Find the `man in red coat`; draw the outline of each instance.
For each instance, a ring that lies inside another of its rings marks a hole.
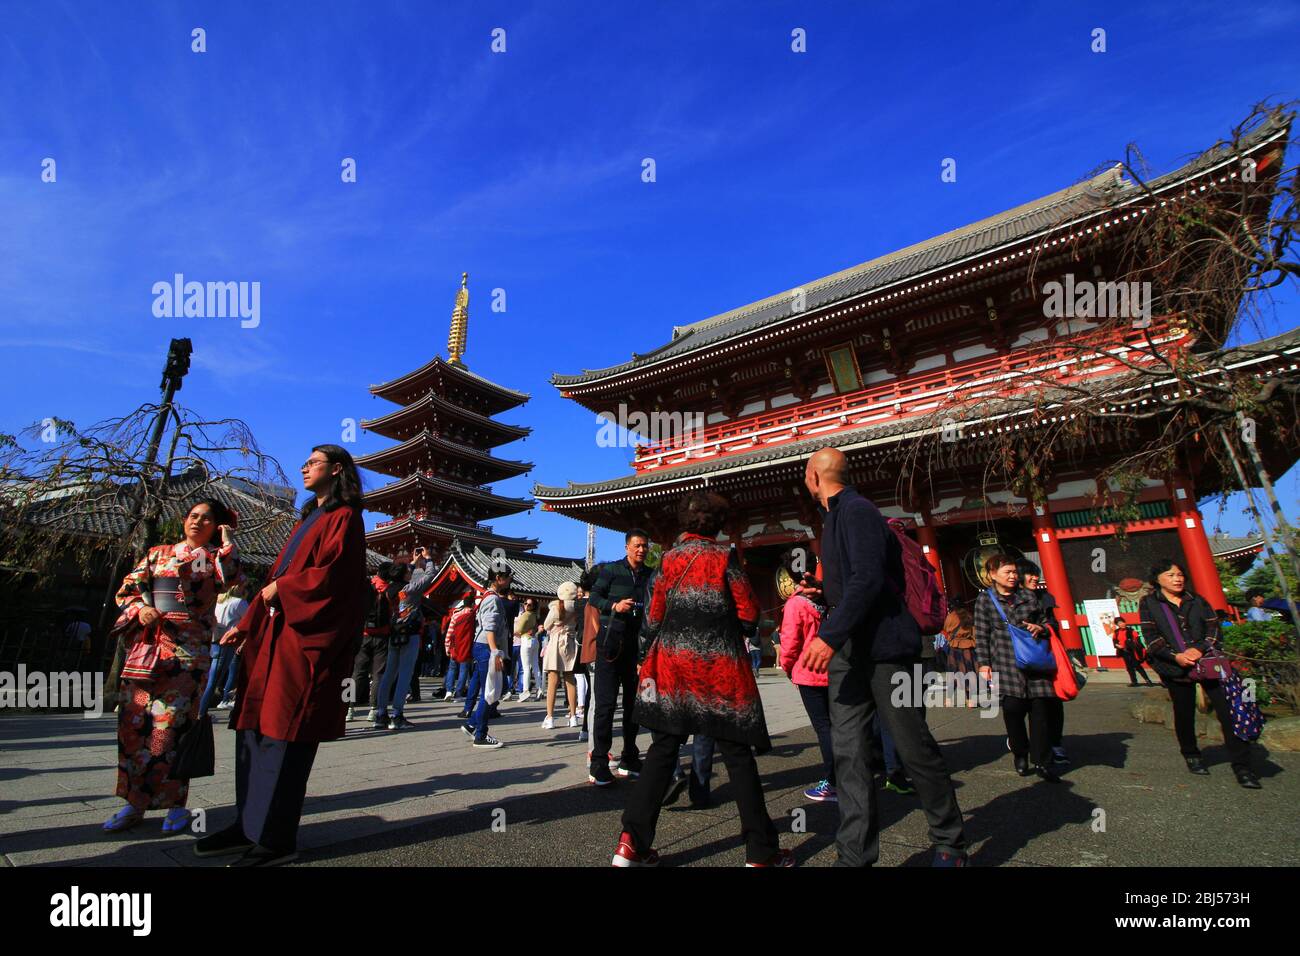
[[[350,454],[336,445],[317,446],[302,468],[305,489],[314,494],[278,557],[265,588],[255,597],[241,622],[221,640],[225,643],[242,643],[242,669],[230,726],[238,732],[236,764],[237,819],[234,825],[195,843],[196,856],[242,853],[235,867],[276,865],[296,858],[297,831],[308,779],[319,742],[343,737],[346,718],[345,682],[352,677],[355,648],[364,623],[365,545],[359,478]]]

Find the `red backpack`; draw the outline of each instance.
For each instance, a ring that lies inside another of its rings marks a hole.
[[[941,631],[948,612],[946,601],[940,588],[937,573],[927,559],[921,546],[907,533],[905,523],[898,519],[889,519],[888,524],[900,543],[905,574],[905,605],[917,623],[922,635],[931,635]]]

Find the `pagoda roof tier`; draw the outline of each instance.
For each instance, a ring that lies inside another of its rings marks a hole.
[[[454,365],[438,355],[420,368],[387,382],[369,387],[372,394],[404,406],[428,392],[452,397],[459,393],[473,396],[488,414],[496,414],[526,403],[531,398],[528,394],[501,386],[460,366]]]
[[[931,437],[946,428],[980,425],[981,432],[1022,426],[1026,417],[1037,415],[1051,418],[1055,404],[1046,389],[1039,389],[1033,402],[1010,399],[987,399],[963,416],[960,407],[952,408],[942,426],[931,416],[923,418],[897,417],[864,425],[850,419],[837,419],[818,429],[802,430],[797,438],[787,434],[774,441],[752,441],[753,450],[716,454],[694,463],[590,483],[570,483],[565,487],[535,485],[532,493],[546,508],[600,524],[610,509],[708,487],[725,478],[749,478],[798,465],[800,472],[813,452],[827,446],[838,447],[852,458],[865,459],[893,450],[903,442]],[[1296,376],[1300,354],[1300,327],[1281,335],[1235,349],[1224,356],[1224,365],[1259,365],[1259,375]],[[1144,402],[1153,388],[1170,384],[1142,378],[1116,376],[1091,380],[1087,386],[1112,397],[1115,407]],[[1269,446],[1275,457],[1269,468],[1281,463],[1283,472],[1295,461],[1292,450]]]
[[[528,510],[535,504],[530,499],[501,496],[484,489],[424,473],[418,472],[362,495],[365,506],[368,510],[389,514],[405,513],[418,502],[427,502],[433,500],[453,501],[467,504],[477,518],[491,518]]]
[[[487,448],[495,447],[527,436],[532,431],[528,427],[505,424],[455,405],[435,395],[428,393],[411,404],[379,418],[361,421],[361,426],[365,429],[395,440],[404,441],[425,430],[440,434],[458,429],[473,441],[475,445]]]
[[[484,470],[486,481],[493,481],[526,473],[533,467],[533,463],[498,458],[474,448],[447,439],[423,429],[419,434],[397,445],[355,459],[356,464],[371,471],[396,477],[402,477],[417,469],[416,462],[421,458],[431,460],[438,455],[479,466]]]
[[[747,305],[690,324],[674,327],[670,342],[614,366],[571,374],[553,374],[550,381],[564,395],[584,403],[597,401],[601,395],[619,395],[670,376],[684,374],[728,353],[733,355],[759,338],[783,335],[816,323],[844,323],[843,313],[851,309],[896,306],[900,297],[925,289],[928,295],[983,268],[990,261],[1027,261],[1049,244],[1048,234],[1068,230],[1079,231],[1088,219],[1096,229],[1126,217],[1130,209],[1162,192],[1174,191],[1196,178],[1217,172],[1234,176],[1244,155],[1282,148],[1289,133],[1289,122],[1270,119],[1242,140],[1239,152],[1221,145],[1173,171],[1142,185],[1124,179],[1118,165],[1085,181],[1008,210]],[[1281,163],[1261,158],[1256,168],[1276,173]]]
[[[444,559],[427,593],[440,590],[463,591],[463,587],[455,587],[460,582],[465,582],[481,593],[490,586],[494,562],[501,559],[512,572],[512,589],[516,594],[544,599],[555,599],[559,585],[567,581],[578,582],[585,568],[579,559],[529,553],[517,550],[503,549],[495,554],[481,547],[469,544],[458,538],[451,542]]]
[[[497,547],[526,551],[535,549],[540,543],[538,539],[520,538],[494,534],[489,530],[426,519],[405,517],[380,524],[366,534],[367,545],[380,551],[398,544],[403,552],[411,549],[405,545],[428,541],[441,542],[440,551],[455,538],[491,548]]]

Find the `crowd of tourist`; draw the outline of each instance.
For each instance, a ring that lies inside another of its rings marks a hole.
[[[234,866],[266,866],[291,861],[308,780],[318,744],[344,736],[349,721],[368,720],[371,731],[398,732],[413,726],[404,708],[419,697],[421,676],[443,679],[435,700],[447,704],[474,749],[495,750],[506,744],[491,732],[503,702],[546,702],[542,730],[576,730],[575,743],[587,744],[587,780],[598,788],[629,780],[612,863],[622,867],[656,865],[655,832],[660,810],[688,792],[691,807],[709,807],[712,760],[719,751],[728,770],[748,866],[793,866],[766,808],[757,758],[771,748],[758,682],[759,604],[734,549],[717,539],[729,516],[729,502],[714,491],[690,491],[677,505],[678,537],[651,569],[649,534],[628,529],[623,558],[596,566],[550,595],[517,594],[511,568],[495,565],[482,595],[469,588],[440,613],[427,599],[436,572],[425,548],[367,574],[358,470],[345,449],[322,444],[301,467],[308,504],[261,587],[244,577],[236,541],[238,516],[213,498],[196,502],[183,518],[183,541],[153,546],[122,583],[117,634],[126,650],[118,728],[118,794],[125,802],[103,825],[110,833],[134,827],[149,810],[165,810],[164,831],[185,829],[189,780],[178,771],[196,739],[211,732],[209,709],[227,709],[236,734],[236,821],[194,844],[198,856],[236,855]],[[791,583],[776,636],[777,662],[797,690],[817,742],[821,767],[803,795],[838,807],[837,861],[846,866],[870,866],[880,858],[879,789],[915,794],[925,811],[935,866],[965,866],[968,846],[954,786],[919,695],[891,693],[918,671],[946,673],[946,703],[974,707],[992,696],[1000,710],[1014,772],[1056,784],[1070,763],[1064,747],[1065,706],[1082,681],[1065,653],[1054,605],[1035,564],[999,552],[983,564],[989,585],[970,606],[938,611],[912,602],[928,586],[938,595],[935,573],[912,559],[878,508],[846,483],[846,459],[827,447],[808,460],[804,484],[824,516],[818,552],[790,565]],[[1234,773],[1243,788],[1260,788],[1251,766],[1249,715],[1229,663],[1216,650],[1216,612],[1189,589],[1182,567],[1167,559],[1152,569],[1150,594],[1141,602],[1141,627],[1120,634],[1120,652],[1134,686],[1150,664],[1172,701],[1177,739],[1190,773],[1206,774],[1193,725],[1198,696],[1217,716]],[[651,740],[644,755],[637,744],[643,729]]]

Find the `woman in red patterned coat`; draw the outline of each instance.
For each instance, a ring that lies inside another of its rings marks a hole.
[[[764,752],[771,746],[745,637],[756,628],[760,611],[750,584],[731,548],[715,541],[730,508],[726,499],[713,492],[695,491],[686,495],[678,505],[678,525],[684,530],[671,550],[663,554],[641,635],[651,643],[640,671],[635,709],[637,724],[651,730],[653,742],[623,816],[623,830],[612,863],[621,867],[658,865],[658,855],[652,848],[658,813],[677,766],[679,748],[692,733],[714,737],[725,761],[739,809],[748,866],[793,866],[793,854],[780,848],[775,828],[767,812],[753,749]]]

